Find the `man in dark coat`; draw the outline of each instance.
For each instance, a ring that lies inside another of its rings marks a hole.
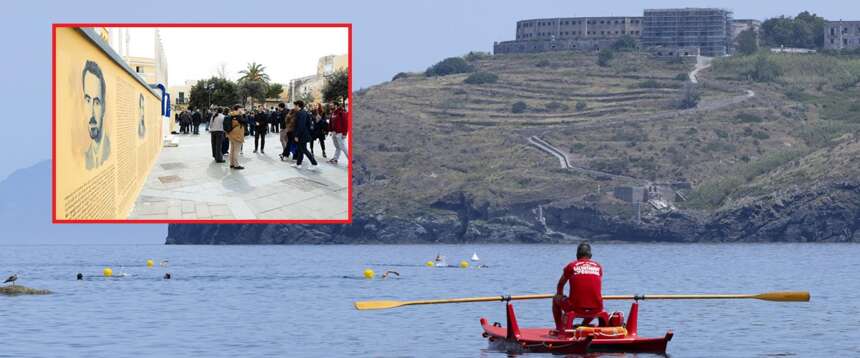
[[[193,134],[198,135],[199,133],[199,127],[202,120],[202,117],[200,112],[199,109],[195,109],[192,115],[192,128]]]
[[[298,107],[298,112],[296,113],[294,139],[297,143],[297,152],[298,158],[296,163],[291,166],[301,169],[304,156],[307,156],[312,165],[311,170],[316,170],[317,163],[312,153],[309,152],[307,145],[312,139],[312,129],[311,131],[312,120],[310,114],[304,109],[305,105],[303,101],[300,100],[293,103]]]
[[[254,144],[255,146],[254,153],[257,153],[259,143],[259,149],[261,153],[265,154],[264,148],[265,146],[265,136],[267,132],[267,128],[269,124],[269,117],[265,109],[260,109],[257,113],[254,118],[255,127],[254,130]]]

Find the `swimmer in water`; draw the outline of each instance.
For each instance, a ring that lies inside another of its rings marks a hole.
[[[387,271],[382,275],[382,279],[386,279],[389,275],[389,274],[393,274],[398,277],[401,275],[398,272],[394,271]]]
[[[172,277],[170,273],[165,273],[164,278],[163,276],[164,280],[168,280],[172,278],[170,277]]]
[[[82,273],[77,273],[76,278],[78,280],[83,280],[83,276]]]

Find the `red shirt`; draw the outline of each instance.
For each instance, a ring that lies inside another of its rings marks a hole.
[[[589,309],[603,311],[603,305],[602,290],[601,286],[603,270],[600,264],[589,259],[581,259],[569,263],[564,269],[563,273],[570,286],[568,298],[574,309]]]
[[[331,122],[331,131],[340,134],[347,135],[348,129],[348,121],[347,114],[341,109],[335,109],[332,115]]]

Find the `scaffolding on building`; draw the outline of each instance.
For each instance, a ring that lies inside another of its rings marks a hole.
[[[732,12],[724,9],[706,8],[686,8],[682,9],[645,9],[644,14],[641,38],[642,46],[646,48],[664,48],[668,49],[698,47],[702,56],[724,56],[731,53],[732,43]]]

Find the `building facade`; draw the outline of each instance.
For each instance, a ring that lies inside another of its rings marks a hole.
[[[552,51],[591,50],[597,50],[611,46],[615,42],[623,36],[629,36],[638,39],[642,30],[642,17],[573,17],[571,18],[549,18],[518,21],[516,25],[516,40],[499,42],[494,43],[494,53],[522,53]]]
[[[843,21],[826,21],[824,28],[824,48],[832,50],[841,50],[846,49],[850,50],[860,48],[860,21]]]
[[[733,29],[732,12],[724,9],[706,8],[684,8],[682,9],[645,9],[644,14],[642,35],[640,39],[643,47],[652,51],[673,51],[673,49],[698,48],[701,55],[706,56],[724,56],[732,53],[733,41]]]
[[[329,55],[319,58],[315,74],[294,79],[290,81],[285,91],[289,97],[289,102],[293,102],[300,99],[312,99],[312,102],[322,102],[322,90],[326,82],[326,77],[337,71],[348,69],[348,59],[347,55]]]

